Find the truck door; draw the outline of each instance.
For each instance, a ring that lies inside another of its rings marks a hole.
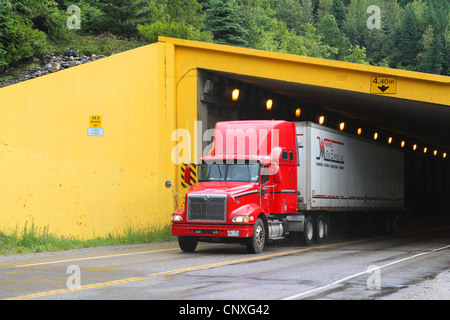
[[[261,188],[260,197],[260,205],[263,209],[265,213],[269,213],[272,211],[271,208],[271,204],[274,198],[274,188],[275,186],[273,182],[273,176],[268,174],[269,170],[269,166],[268,164],[261,168],[261,178],[260,184]]]

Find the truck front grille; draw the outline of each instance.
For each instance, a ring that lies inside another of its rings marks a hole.
[[[194,222],[226,222],[226,207],[227,195],[208,195],[206,194],[198,195],[188,195],[187,214],[187,220]]]

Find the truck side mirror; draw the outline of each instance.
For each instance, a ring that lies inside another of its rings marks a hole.
[[[281,171],[278,167],[278,171],[275,174],[273,178],[274,182],[277,183],[277,184],[282,182],[282,176]]]
[[[274,163],[270,165],[270,174],[273,175],[273,179],[274,183],[281,183],[282,179],[282,176],[281,171],[278,165]]]
[[[190,184],[190,172],[191,168],[188,166],[186,166],[184,173],[184,180],[186,184]]]

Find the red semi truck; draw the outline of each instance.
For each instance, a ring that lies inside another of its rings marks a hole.
[[[279,240],[293,234],[299,234],[307,245],[324,242],[330,230],[330,219],[338,221],[345,218],[350,213],[361,215],[375,213],[388,229],[392,230],[395,226],[399,213],[403,208],[403,153],[395,148],[309,122],[267,121],[230,121],[218,122],[215,127],[213,148],[208,155],[200,159],[197,172],[197,183],[188,190],[185,196],[185,204],[172,213],[172,234],[178,237],[180,248],[186,252],[194,251],[199,241],[234,242],[245,243],[249,253],[261,253],[267,240]],[[187,184],[190,180],[190,168],[186,167],[184,179]]]

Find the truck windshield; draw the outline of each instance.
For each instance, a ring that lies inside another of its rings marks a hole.
[[[231,181],[254,182],[258,182],[259,180],[260,167],[259,162],[255,164],[203,164],[199,165],[199,181]]]

